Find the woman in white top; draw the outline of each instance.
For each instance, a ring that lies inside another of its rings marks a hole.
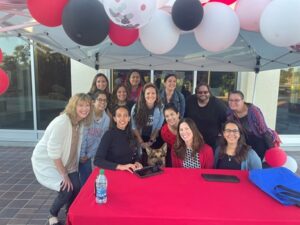
[[[91,103],[91,99],[89,95],[81,93],[73,96],[69,101],[63,112],[48,125],[42,138],[38,143],[35,148],[31,159],[34,173],[39,183],[48,188],[57,191],[58,194],[50,209],[49,224],[54,225],[60,224],[57,217],[61,208],[65,205],[67,210],[79,192],[80,188],[80,184],[78,172],[78,167],[82,134],[83,123],[90,120]]]

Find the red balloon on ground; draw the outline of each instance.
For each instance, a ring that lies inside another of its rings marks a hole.
[[[9,86],[9,79],[6,73],[0,68],[0,95],[1,95],[6,92]]]
[[[229,5],[234,4],[232,3],[236,2],[236,0],[211,0],[208,2],[218,2],[223,3]]]
[[[2,62],[3,58],[3,54],[1,48],[0,50],[0,64]]]
[[[281,149],[277,147],[273,147],[273,148],[267,150],[265,154],[265,160],[269,166],[274,167],[279,167],[284,165],[287,159],[287,156],[285,152]]]
[[[112,42],[117,45],[120,46],[128,46],[134,43],[138,38],[139,34],[138,29],[127,29],[118,25],[117,25],[111,21],[110,20],[109,31],[109,36]]]
[[[64,7],[68,2],[68,0],[27,0],[27,5],[32,17],[40,23],[46,26],[53,27],[58,26],[62,24],[62,14]]]

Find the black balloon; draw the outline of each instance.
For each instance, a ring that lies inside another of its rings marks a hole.
[[[109,29],[109,19],[106,13],[102,4],[97,0],[72,0],[65,6],[62,17],[62,21],[63,27],[67,35],[75,42],[81,45],[89,46],[93,46],[98,44],[104,40],[107,37]]]
[[[192,30],[198,26],[202,20],[203,16],[203,8],[201,4],[200,0],[176,0],[172,8],[172,18],[175,25],[180,29],[186,31]]]

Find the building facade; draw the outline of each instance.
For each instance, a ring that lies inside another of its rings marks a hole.
[[[13,37],[0,38],[0,45],[5,57],[0,67],[9,75],[10,85],[6,93],[0,96],[0,141],[15,142],[35,142],[39,140],[50,121],[62,111],[70,96],[79,92],[88,92],[94,76],[98,71],[57,53],[51,54],[47,47],[36,44],[33,45],[19,38]],[[171,71],[145,70],[141,71],[146,82],[154,82],[158,88],[162,88],[164,75],[175,72],[178,77],[178,89],[187,95],[192,94],[198,82],[208,82],[214,95],[226,101],[230,90],[238,89],[244,92],[246,101],[254,103],[261,108],[266,119],[268,126],[278,131],[283,142],[283,146],[300,146],[300,68],[287,68],[287,69],[267,71],[256,74],[252,72],[238,72],[190,71]],[[115,85],[125,80],[128,70],[99,70],[108,76],[110,83],[111,91]]]

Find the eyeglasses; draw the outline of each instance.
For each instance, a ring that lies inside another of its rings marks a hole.
[[[231,129],[233,130],[229,129],[225,129],[224,132],[228,134],[230,133],[237,134],[239,133],[239,130],[237,129]]]
[[[243,100],[241,99],[230,99],[227,101],[232,102],[233,102],[237,103]]]
[[[197,94],[208,94],[210,92],[206,91],[198,91]]]
[[[107,100],[105,99],[99,98],[95,99],[99,102],[107,102]]]

